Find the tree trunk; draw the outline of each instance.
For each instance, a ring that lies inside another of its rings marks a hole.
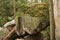
[[[55,23],[54,18],[53,7],[53,0],[49,0],[49,9],[50,21],[50,40],[55,40]]]

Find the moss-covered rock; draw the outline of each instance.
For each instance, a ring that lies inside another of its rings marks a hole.
[[[49,14],[48,9],[48,5],[44,3],[35,3],[33,4],[28,4],[30,5],[26,4],[21,4],[18,11],[16,15],[18,16],[15,17],[21,17],[22,19],[22,21],[20,22],[22,22],[24,26],[24,30],[27,30],[28,33],[28,30],[30,34],[30,32],[34,32],[32,31],[37,28],[39,24],[40,23],[46,21],[48,22],[49,20]],[[19,10],[20,10],[20,11],[19,12]],[[17,15],[17,14],[18,14],[19,15]],[[22,15],[21,16],[21,14],[22,14]]]
[[[49,22],[49,11],[48,11],[48,5],[46,3],[23,4],[19,5],[19,7],[18,7],[18,11],[17,11],[16,17],[18,19],[18,17],[21,17],[22,20],[21,20],[22,26],[24,31],[26,31],[27,33],[29,33],[29,34],[33,34],[35,31],[34,31],[35,29],[40,30],[46,26],[46,22]],[[43,36],[45,37],[46,35],[45,34],[47,34],[46,32],[47,32],[47,30],[41,33],[43,33]],[[20,30],[19,34],[23,30]],[[17,27],[18,30],[19,26]],[[39,24],[42,23],[42,24]],[[47,23],[48,24],[48,23]],[[20,27],[21,27],[21,26]],[[21,29],[21,28],[20,28]],[[19,31],[19,30],[18,31]]]

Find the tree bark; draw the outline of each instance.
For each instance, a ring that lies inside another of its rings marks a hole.
[[[53,7],[53,0],[49,0],[49,9],[50,21],[50,40],[55,40],[55,23],[54,18]]]

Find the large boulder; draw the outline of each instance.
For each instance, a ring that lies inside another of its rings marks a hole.
[[[21,4],[20,7],[18,8],[18,12],[16,13],[16,24],[17,24],[17,29],[19,33],[21,34],[22,31],[21,31],[22,29],[25,30],[26,32],[30,34],[34,33],[35,31],[34,30],[39,27],[39,30],[41,30],[41,28],[44,28],[44,26],[43,25],[46,25],[46,21],[47,23],[49,22],[49,13],[48,13],[48,7],[47,4],[44,3],[35,3],[35,4],[30,4],[29,6],[28,4]],[[20,19],[20,21],[18,21]],[[20,24],[22,24],[20,25]],[[21,27],[21,26],[23,26]],[[20,22],[21,22],[21,23]],[[20,24],[19,24],[20,23]],[[42,25],[41,24],[42,24]],[[19,26],[18,25],[19,25]],[[22,28],[23,27],[23,28]]]

